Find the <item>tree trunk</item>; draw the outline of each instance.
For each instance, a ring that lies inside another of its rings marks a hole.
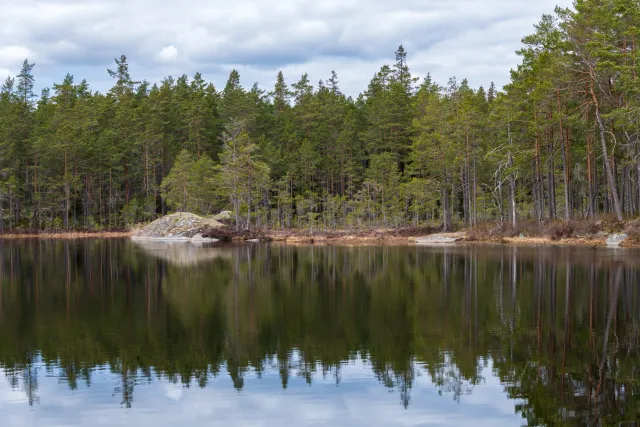
[[[467,177],[465,169],[465,163],[461,164],[460,169],[460,173],[462,192],[462,197],[463,217],[465,223],[469,223],[468,196]]]
[[[517,228],[516,196],[516,178],[515,173],[513,169],[514,164],[512,152],[513,146],[513,141],[511,135],[510,123],[508,126],[508,136],[510,148],[508,155],[508,166],[510,170],[509,179],[509,199],[510,217],[513,229]]]
[[[442,189],[443,207],[443,225],[444,231],[451,231],[451,223],[449,203],[449,188],[448,175],[446,166],[443,166],[443,185]]]
[[[592,160],[591,135],[587,135],[587,166],[588,188],[588,202],[587,206],[588,212],[588,216],[592,219],[595,215],[594,200],[593,177],[592,176]],[[639,165],[640,168],[640,162]]]
[[[597,102],[596,103],[596,111],[595,109],[597,123],[599,128],[600,139],[604,162],[606,178],[608,187],[611,197],[613,210],[618,221],[622,221],[623,219],[617,188],[616,182],[611,165],[609,161],[608,149],[606,144],[605,129],[604,125]],[[595,96],[592,88],[592,95],[595,101]]]
[[[542,222],[544,215],[544,195],[543,180],[541,172],[542,168],[541,161],[541,153],[540,134],[538,128],[537,118],[538,114],[536,105],[534,101],[533,110],[535,134],[535,143],[534,166],[534,185],[533,189],[534,205],[534,212],[538,223]]]
[[[553,135],[552,131],[549,131],[549,136],[547,148],[548,152],[548,192],[549,214],[549,219],[554,219],[557,215],[556,211],[555,186],[555,173],[554,156]]]
[[[69,216],[70,194],[68,163],[67,155],[65,152],[64,159],[64,203],[63,224],[65,229],[69,229]]]
[[[516,180],[515,173],[511,172],[509,178],[509,191],[510,215],[513,229],[517,228],[516,198]],[[511,154],[509,154],[509,163],[511,168],[513,165],[513,158]]]
[[[498,177],[496,172],[497,185],[498,187],[498,204],[500,219],[500,221],[501,227],[504,223],[504,217],[503,200],[502,185],[502,181],[501,177]]]
[[[251,227],[251,223],[252,201],[252,186],[251,165],[247,168],[248,170],[248,203],[247,224],[247,231],[250,231]]]
[[[560,133],[562,144],[561,150],[562,154],[563,169],[564,187],[564,219],[569,221],[570,217],[569,185],[568,155],[568,141],[565,135],[563,126],[560,99],[559,90],[556,90],[557,100],[557,109],[559,117],[559,121]]]
[[[636,137],[637,154],[638,162],[637,160],[636,166],[637,170],[636,170],[637,192],[637,197],[636,201],[637,209],[637,214],[640,215],[640,142]]]
[[[472,197],[473,202],[472,211],[472,225],[476,225],[478,221],[477,208],[477,180],[476,157],[476,153],[474,149],[473,154],[473,164]]]
[[[534,162],[535,163],[534,168],[535,173],[534,180],[534,207],[536,215],[537,222],[541,224],[544,214],[544,196],[543,181],[541,173],[541,160],[540,145],[539,136],[536,131],[536,141],[535,146],[536,150]]]

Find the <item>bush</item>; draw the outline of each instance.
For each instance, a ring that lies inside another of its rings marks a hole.
[[[573,237],[575,229],[574,225],[569,221],[564,221],[557,223],[551,224],[549,227],[548,235],[550,239],[555,241],[567,238]]]

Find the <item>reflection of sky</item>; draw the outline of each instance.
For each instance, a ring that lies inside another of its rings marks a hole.
[[[341,368],[339,387],[333,375],[314,374],[312,386],[307,385],[302,377],[291,376],[287,389],[283,391],[277,370],[266,372],[259,379],[253,374],[246,374],[243,391],[239,392],[233,388],[232,382],[225,370],[202,390],[195,382],[190,388],[164,380],[155,379],[150,383],[142,381],[134,388],[132,409],[121,407],[121,395],[113,391],[119,383],[118,378],[107,371],[93,371],[91,386],[79,381],[77,390],[73,391],[58,377],[40,368],[38,379],[38,403],[30,407],[23,391],[12,389],[8,381],[0,379],[0,423],[3,427],[102,426],[261,426],[303,425],[352,426],[392,425],[403,426],[513,426],[522,424],[522,418],[514,411],[514,401],[508,400],[498,379],[493,376],[491,361],[483,371],[484,381],[473,389],[471,394],[463,395],[458,404],[448,392],[440,395],[427,374],[420,369],[411,391],[411,405],[405,410],[401,404],[399,391],[385,388],[374,378],[370,366],[360,360]]]

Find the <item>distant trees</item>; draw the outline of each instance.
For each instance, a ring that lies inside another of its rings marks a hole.
[[[0,91],[0,228],[114,227],[151,219],[175,209],[208,213],[226,209],[234,210],[236,227],[340,227],[442,224],[445,229],[490,220],[516,227],[520,220],[544,221],[610,214],[620,219],[640,215],[640,167],[638,57],[639,5],[634,0],[576,0],[573,9],[557,9],[553,15],[544,15],[531,34],[523,39],[520,64],[500,93],[495,86],[472,88],[466,80],[451,79],[442,87],[428,76],[420,82],[410,71],[407,51],[400,45],[393,65],[386,65],[374,74],[365,91],[354,99],[342,93],[336,72],[314,86],[306,73],[289,84],[280,71],[271,90],[242,87],[238,70],[233,70],[221,91],[200,76],[167,77],[156,85],[132,78],[125,55],[115,60],[112,88],[105,94],[91,91],[87,83],[69,75],[34,100],[34,65],[26,60],[18,76],[6,79]]]

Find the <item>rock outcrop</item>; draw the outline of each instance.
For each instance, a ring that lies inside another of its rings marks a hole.
[[[460,233],[445,233],[443,234],[435,234],[424,237],[420,237],[415,240],[417,244],[427,245],[436,244],[434,245],[445,244],[449,244],[457,242],[463,240],[465,236]]]
[[[225,227],[223,224],[213,219],[201,217],[195,214],[179,212],[165,216],[147,225],[140,230],[133,234],[132,239],[139,239],[182,240],[189,240],[194,239],[203,242],[202,234],[208,230]]]

